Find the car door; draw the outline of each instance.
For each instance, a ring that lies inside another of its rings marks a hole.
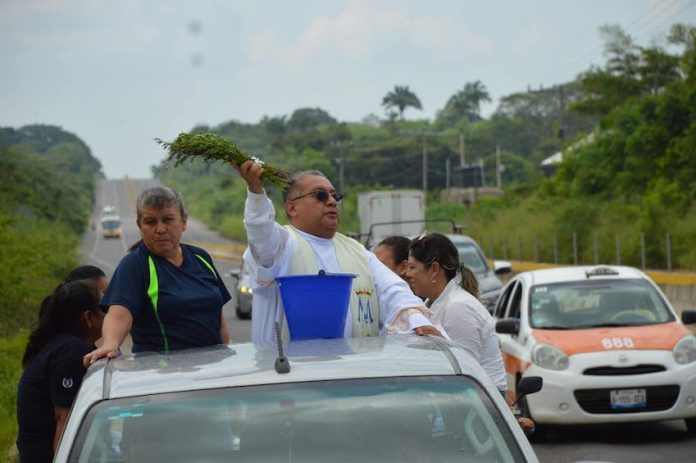
[[[522,374],[528,363],[522,360],[529,357],[524,351],[527,337],[525,330],[521,333],[517,335],[513,334],[497,333],[499,341],[507,375],[508,387],[514,387],[518,376]],[[523,286],[521,279],[514,279],[507,286],[499,301],[499,305],[496,308],[496,315],[501,319],[509,319],[513,318],[519,320],[522,327],[521,318]]]
[[[500,320],[506,318],[508,303],[509,305],[510,296],[514,287],[515,281],[511,281],[504,289],[497,302],[493,312],[493,319]]]

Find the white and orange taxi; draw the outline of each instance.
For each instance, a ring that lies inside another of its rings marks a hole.
[[[520,378],[526,376],[542,376],[543,390],[523,400],[519,409],[538,424],[575,424],[684,419],[689,433],[696,433],[696,339],[683,324],[696,322],[696,311],[684,311],[680,320],[662,292],[644,273],[634,268],[618,266],[578,266],[522,272],[508,282],[495,308],[496,328],[504,358],[510,388],[514,389]]]

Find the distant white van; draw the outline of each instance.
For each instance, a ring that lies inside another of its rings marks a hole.
[[[122,236],[121,221],[120,217],[116,216],[104,216],[101,220],[102,237],[107,238],[119,238]]]

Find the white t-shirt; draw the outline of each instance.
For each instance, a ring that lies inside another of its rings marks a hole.
[[[434,302],[426,301],[437,320],[444,328],[451,339],[473,355],[484,369],[499,390],[507,390],[506,375],[499,342],[495,333],[494,321],[490,314],[478,299],[459,286],[459,278],[453,278]]]
[[[282,326],[284,319],[279,290],[275,282],[276,277],[290,274],[291,262],[297,243],[287,230],[275,222],[275,211],[272,203],[265,193],[257,194],[247,190],[244,220],[249,246],[243,255],[250,272],[250,284],[253,288],[252,311],[252,342],[259,343],[275,342],[274,322],[278,321]],[[366,249],[365,253],[378,296],[380,311],[380,332],[403,309],[423,306],[421,299],[414,295],[406,283],[386,266],[371,252]],[[332,239],[326,239],[298,231],[312,247],[318,268],[335,274],[342,271],[336,256],[336,251]],[[409,327],[413,328],[432,324],[423,314],[414,314],[409,317]],[[344,329],[344,337],[352,337],[352,324],[348,319]]]

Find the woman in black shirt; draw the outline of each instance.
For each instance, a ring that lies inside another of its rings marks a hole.
[[[85,373],[82,360],[83,356],[92,350],[92,344],[101,336],[101,327],[104,315],[98,306],[101,294],[96,282],[92,280],[78,280],[59,285],[53,294],[43,300],[38,323],[30,335],[23,359],[24,371],[19,383],[17,401],[17,416],[19,427],[17,444],[21,462],[50,462],[67,419],[68,413]]]

